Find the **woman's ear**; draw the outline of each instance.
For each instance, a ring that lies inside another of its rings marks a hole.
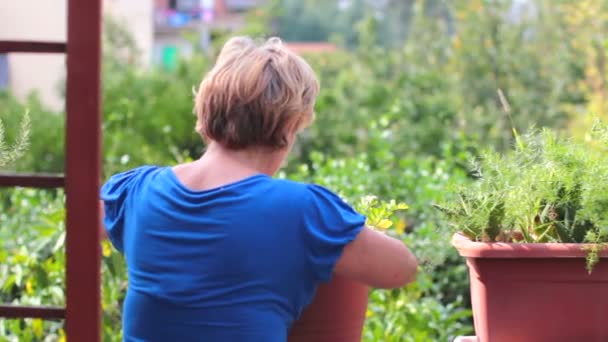
[[[297,134],[303,129],[303,125],[300,121],[296,120],[296,121],[289,125],[286,130],[284,137],[284,141],[287,142],[287,146],[290,147],[294,144],[297,137]]]
[[[299,129],[294,129],[296,130],[292,130],[288,131],[287,136],[288,147],[292,147],[297,139],[297,136],[299,132]]]

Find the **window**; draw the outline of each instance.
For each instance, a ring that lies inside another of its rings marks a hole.
[[[3,90],[8,88],[9,78],[9,71],[8,58],[7,54],[0,54],[0,90]]]

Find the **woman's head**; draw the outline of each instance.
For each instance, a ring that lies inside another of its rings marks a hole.
[[[278,38],[273,38],[259,45],[249,38],[237,37],[229,40],[224,46],[214,66],[201,83],[196,96],[195,107],[197,118],[196,130],[206,140],[215,142],[228,149],[237,150],[260,147],[283,150],[290,146],[296,132],[310,123],[314,118],[313,108],[320,86],[310,66],[300,57],[286,48]]]

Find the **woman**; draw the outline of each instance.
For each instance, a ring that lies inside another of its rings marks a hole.
[[[233,38],[225,44],[213,68],[202,81],[196,96],[195,107],[197,118],[196,129],[207,143],[206,153],[196,161],[171,167],[143,166],[111,177],[101,190],[105,213],[104,222],[107,234],[114,246],[126,256],[129,284],[123,312],[124,338],[128,341],[285,341],[289,328],[312,299],[317,286],[337,274],[381,288],[400,287],[413,280],[417,265],[414,257],[401,242],[365,227],[365,218],[329,190],[316,185],[273,179],[294,143],[297,133],[313,121],[313,109],[319,86],[312,69],[303,59],[288,50],[276,37],[259,46],[248,38]]]

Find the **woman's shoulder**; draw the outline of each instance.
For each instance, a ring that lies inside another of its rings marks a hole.
[[[107,181],[103,185],[101,191],[102,195],[108,195],[112,193],[121,192],[132,186],[132,185],[148,176],[159,172],[164,169],[164,167],[153,165],[145,165],[137,167],[128,170],[116,173],[109,177]]]
[[[272,179],[273,188],[285,198],[292,199],[289,202],[297,201],[299,207],[311,207],[314,211],[328,207],[340,207],[351,211],[352,209],[347,200],[336,192],[324,186],[318,184],[284,179]]]
[[[302,196],[308,198],[327,197],[333,199],[342,199],[337,193],[326,187],[318,184],[306,182],[296,181],[291,180],[287,179],[274,179],[273,181],[277,187],[282,188],[286,190],[295,192]]]
[[[311,183],[280,178],[272,178],[272,183],[273,187],[281,191],[288,192],[296,196],[301,199],[304,198],[310,198],[315,192],[320,191],[326,191],[331,193],[331,191],[321,186]]]
[[[146,174],[163,169],[164,167],[156,165],[143,165],[136,167],[132,168],[112,174],[108,179],[117,179],[124,180],[131,179],[138,176]]]

